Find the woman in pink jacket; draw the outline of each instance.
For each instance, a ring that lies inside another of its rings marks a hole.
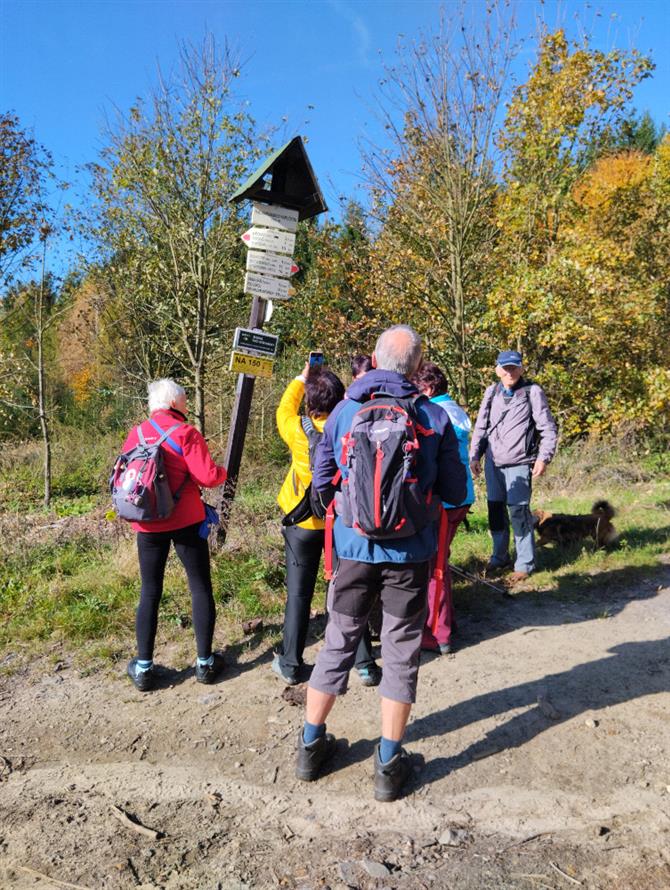
[[[166,563],[172,543],[186,571],[192,600],[192,615],[197,647],[196,680],[205,683],[213,683],[223,667],[222,655],[212,653],[215,612],[207,538],[198,534],[206,515],[199,487],[212,488],[223,484],[227,477],[226,469],[213,462],[204,437],[186,421],[187,401],[184,389],[171,379],[161,379],[148,385],[149,419],[129,432],[123,447],[124,453],[137,445],[139,427],[148,445],[156,442],[162,434],[176,426],[162,446],[165,469],[171,491],[177,495],[175,506],[169,517],[148,522],[133,522],[132,527],[136,530],[141,579],[141,594],[136,616],[137,656],[128,663],[127,673],[139,691],[149,691],[154,687],[156,679],[153,667],[153,652]]]

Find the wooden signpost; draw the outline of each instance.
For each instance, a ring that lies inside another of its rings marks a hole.
[[[248,327],[236,329],[229,370],[239,373],[224,464],[228,471],[228,478],[220,493],[217,504],[221,519],[215,544],[220,547],[225,541],[232,503],[235,495],[256,376],[271,377],[278,344],[278,337],[260,332],[265,319],[269,314],[270,300],[288,300],[293,294],[288,278],[300,270],[291,257],[294,249],[298,222],[328,210],[300,137],[296,137],[275,153],[248,178],[230,200],[235,203],[245,200],[253,201],[251,227],[241,236],[248,249],[244,291],[253,297]]]

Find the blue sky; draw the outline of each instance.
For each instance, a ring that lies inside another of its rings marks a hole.
[[[335,210],[339,194],[354,195],[360,186],[359,139],[368,132],[375,133],[372,98],[384,61],[391,62],[399,33],[409,37],[437,24],[441,4],[432,0],[281,0],[0,0],[0,107],[12,109],[53,154],[63,177],[74,180],[76,166],[94,159],[101,143],[99,134],[105,111],[114,105],[126,110],[136,96],[146,93],[154,80],[157,61],[167,72],[175,63],[180,40],[200,41],[208,28],[221,43],[226,37],[245,61],[239,88],[259,124],[282,126],[277,142],[298,133],[309,136],[308,150],[328,204]],[[520,34],[532,33],[536,17],[542,17],[550,27],[561,24],[574,31],[576,14],[595,32],[599,45],[651,51],[658,65],[654,78],[639,86],[636,103],[641,110],[649,109],[657,121],[669,123],[670,69],[670,4],[662,0],[623,0],[598,4],[523,1],[517,4]],[[475,15],[484,5],[477,0],[467,3]],[[530,58],[521,56],[516,68],[519,75]]]

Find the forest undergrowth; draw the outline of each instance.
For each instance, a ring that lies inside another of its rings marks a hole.
[[[61,435],[54,463],[54,502],[48,513],[40,505],[40,451],[35,442],[6,449],[0,461],[0,538],[4,555],[0,568],[0,670],[12,671],[27,658],[50,653],[58,660],[64,648],[75,653],[82,669],[97,669],[130,656],[134,643],[134,614],[140,589],[134,535],[125,523],[109,518],[105,481],[119,438],[111,434],[91,444],[77,436]],[[665,449],[643,447],[626,438],[589,440],[562,448],[549,473],[536,487],[533,506],[560,512],[585,513],[596,499],[607,498],[618,512],[614,522],[621,539],[613,550],[596,550],[591,540],[568,548],[551,546],[539,549],[538,570],[516,595],[569,600],[588,597],[592,590],[635,586],[651,577],[670,552],[670,460]],[[215,644],[244,647],[250,640],[242,624],[260,617],[252,644],[273,646],[278,639],[284,600],[285,572],[279,510],[274,501],[287,463],[280,443],[272,439],[268,445],[251,441],[243,465],[240,486],[225,547],[213,556],[213,580],[219,618]],[[186,665],[193,659],[190,601],[184,573],[176,557],[171,555],[167,570],[157,643],[175,643],[176,657]],[[467,575],[478,577],[489,554],[485,492],[478,483],[477,501],[470,516],[470,530],[460,530],[453,545],[452,564]],[[487,587],[460,575],[455,578],[455,602],[459,613],[484,609],[492,594]],[[313,608],[323,611],[325,584],[321,578]]]

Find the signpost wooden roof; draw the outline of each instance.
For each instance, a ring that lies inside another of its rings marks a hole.
[[[328,210],[305,149],[302,137],[297,136],[280,148],[255,170],[229,200],[233,203],[238,203],[244,200],[252,200],[289,207],[298,211],[300,220],[306,219]]]

